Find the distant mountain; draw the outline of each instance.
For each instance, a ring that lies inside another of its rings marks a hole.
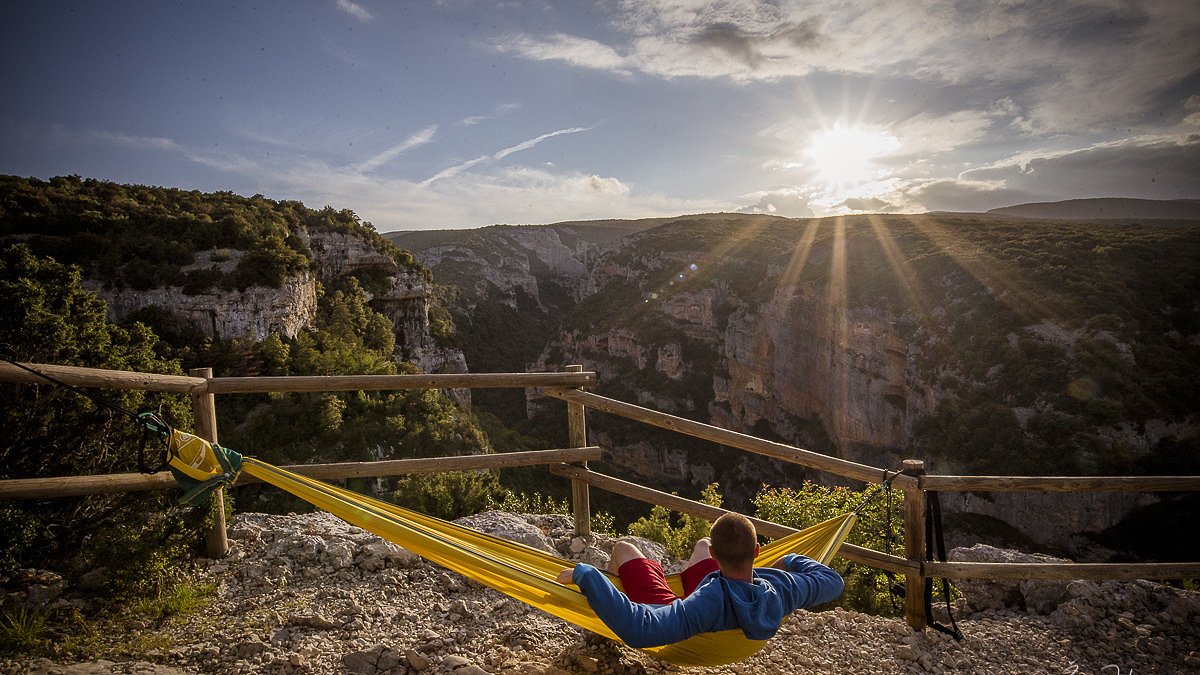
[[[409,250],[420,250],[431,246],[460,245],[481,235],[485,237],[495,233],[537,229],[550,229],[562,235],[564,241],[572,241],[589,245],[607,245],[626,236],[654,228],[676,220],[685,219],[696,221],[716,219],[728,220],[764,218],[758,214],[711,213],[679,216],[632,219],[610,219],[575,221],[566,221],[541,225],[517,225],[499,224],[477,229],[396,231],[383,234],[399,247]]]
[[[1200,219],[1200,200],[1154,200],[1123,198],[1094,198],[1024,204],[988,210],[987,214],[1028,218],[1067,219],[1140,219],[1191,220]]]

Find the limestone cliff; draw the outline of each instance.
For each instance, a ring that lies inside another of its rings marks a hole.
[[[182,326],[216,337],[227,338],[249,336],[259,340],[274,332],[290,338],[309,326],[316,307],[316,278],[307,272],[287,281],[279,288],[253,286],[243,290],[217,291],[185,294],[180,286],[144,290],[106,288],[100,281],[88,280],[81,285],[108,302],[109,321],[119,322],[130,314],[148,307],[160,307],[171,313]]]
[[[372,275],[381,282],[365,288],[371,307],[392,321],[396,335],[397,357],[429,372],[466,373],[466,362],[460,350],[438,346],[430,332],[431,281],[419,270],[401,266],[377,244],[357,234],[315,227],[300,227],[297,234],[312,256],[313,268],[286,279],[278,288],[259,285],[225,291],[215,285],[201,292],[185,292],[181,285],[141,290],[111,287],[94,279],[84,283],[108,303],[110,321],[119,321],[132,313],[148,307],[160,307],[172,314],[181,325],[221,339],[248,337],[261,340],[273,332],[291,338],[311,327],[316,308],[317,284],[350,274]],[[224,249],[217,260],[211,251],[200,251],[183,271],[215,269],[227,274],[234,269],[245,253],[235,249]],[[469,391],[454,392],[459,402],[469,403]]]

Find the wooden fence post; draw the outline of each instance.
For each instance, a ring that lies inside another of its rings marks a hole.
[[[572,497],[575,536],[585,536],[591,534],[590,519],[590,502],[589,485],[583,481],[572,479]],[[585,407],[582,403],[568,402],[568,419],[569,447],[583,447],[587,446],[585,411]],[[583,365],[567,365],[566,372],[582,372]],[[588,463],[584,461],[576,465],[586,468]]]
[[[905,548],[905,557],[919,566],[924,563],[926,556],[925,512],[926,506],[924,490],[919,489],[904,489],[903,494],[905,519],[904,526]],[[906,623],[914,629],[923,630],[928,626],[924,610],[925,577],[919,573],[905,575],[905,613]],[[924,460],[903,460],[902,465],[904,471],[910,475],[919,476],[925,473]]]
[[[207,556],[218,560],[226,555],[229,547],[228,543],[223,488],[218,488],[212,494],[209,504],[212,520],[211,526],[205,533]],[[217,426],[214,395],[209,393],[191,394],[197,435],[215,444],[218,442]],[[190,376],[202,378],[212,378],[212,368],[197,368],[189,371]]]

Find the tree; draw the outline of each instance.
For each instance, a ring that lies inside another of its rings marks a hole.
[[[172,552],[178,552],[182,541],[199,541],[194,522],[187,524],[179,513],[171,513],[171,497],[166,491],[17,503],[4,509],[0,523],[13,529],[0,538],[0,563],[7,567],[31,565],[59,567],[74,560],[89,566],[106,565],[114,570],[113,593],[139,593],[159,583],[173,571]],[[80,270],[34,255],[27,245],[19,244],[0,251],[0,344],[4,357],[18,361],[173,374],[182,372],[178,363],[157,356],[158,337],[142,323],[125,328],[105,323],[106,304],[79,286]],[[136,422],[68,389],[49,384],[4,384],[0,384],[0,478],[95,474],[136,471],[141,429]],[[188,402],[181,395],[152,395],[144,392],[99,390],[92,393],[126,410],[157,409],[175,425],[190,429],[193,422]]]

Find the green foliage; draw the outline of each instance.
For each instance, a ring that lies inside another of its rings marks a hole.
[[[496,475],[491,472],[463,472],[459,471],[434,474],[418,474],[399,479],[392,497],[394,503],[441,519],[450,520],[487,510],[506,498],[506,490],[500,484]]]
[[[799,490],[764,486],[754,500],[758,518],[798,529],[803,529],[858,508],[874,489],[857,492],[844,487],[827,488],[806,481]],[[846,540],[851,543],[887,553],[894,553],[903,540],[902,496],[896,491],[883,491],[865,504],[859,513],[857,523]],[[893,601],[889,591],[893,582],[887,575],[871,567],[835,558],[831,565],[843,576],[845,587],[843,595],[836,601],[837,605],[876,615],[895,616],[904,610]]]
[[[504,498],[498,503],[494,504],[489,508],[511,513],[524,514],[553,514],[572,515],[573,511],[570,502],[565,499],[559,499],[536,492],[530,493],[516,492],[510,489],[505,492]],[[615,520],[613,515],[604,511],[598,511],[591,514],[590,525],[593,532],[615,535]]]
[[[6,542],[0,546],[0,578],[5,578],[22,566],[22,562],[37,539],[37,520],[30,514],[13,505],[0,505],[0,532],[3,532]]]
[[[152,498],[139,509],[133,504],[111,512],[110,516],[94,524],[80,540],[78,556],[90,569],[105,567],[110,569],[111,581],[106,591],[118,600],[132,601],[151,597],[158,598],[185,578],[185,560],[202,539],[199,526],[207,512],[202,509],[171,509],[166,494],[157,499]]]
[[[0,313],[0,342],[7,356],[22,361],[171,374],[181,374],[179,362],[159,356],[162,347],[156,335],[142,323],[118,326],[105,323],[105,304],[79,287],[80,270],[34,255],[28,247],[20,244],[0,250],[0,296],[7,311]],[[72,391],[49,384],[5,385],[0,391],[0,478],[15,478],[136,472],[141,431],[134,422]],[[101,541],[117,536],[141,520],[113,516],[137,508],[153,514],[169,508],[166,495],[133,495],[20,503],[5,508],[3,518],[13,530],[0,540],[0,557],[5,566],[62,563],[87,531],[96,533]],[[128,410],[156,409],[179,427],[191,427],[191,405],[184,396],[104,389],[99,395]],[[157,583],[172,564],[148,550],[145,556],[121,556],[119,547],[97,561],[108,566],[119,560],[129,567],[118,572],[117,592],[125,593]],[[127,535],[126,543],[155,549],[163,542]],[[178,538],[193,541],[199,538],[195,530],[180,523]]]
[[[159,357],[159,338],[142,323],[123,327],[107,324],[105,303],[79,287],[80,271],[34,255],[27,246],[20,244],[0,250],[0,299],[6,310],[0,314],[0,349],[6,357],[21,361],[181,375],[180,363]],[[141,432],[135,425],[71,391],[49,384],[0,387],[0,418],[0,476],[18,478],[119,472],[137,470],[136,453]],[[178,426],[191,426],[190,404],[184,396],[115,390],[102,392],[113,404],[135,411],[148,408],[159,409]]]
[[[651,510],[651,514],[629,525],[628,530],[629,535],[642,537],[663,544],[668,554],[676,558],[685,560],[690,557],[697,541],[707,536],[711,525],[709,521],[686,514],[676,513],[656,504]],[[717,507],[721,506],[722,500],[719,490],[719,484],[715,483],[705,486],[699,502]]]
[[[493,508],[511,513],[552,514],[571,514],[572,510],[569,501],[565,499],[559,499],[536,492],[532,493],[517,493],[510,490],[505,492],[503,497]]]
[[[47,621],[46,613],[38,609],[29,609],[23,606],[19,606],[11,610],[6,610],[0,620],[0,651],[8,653],[24,653],[37,652],[46,643]]]
[[[204,607],[215,594],[216,586],[215,582],[202,582],[198,583],[180,582],[171,585],[153,597],[143,597],[136,602],[136,610],[141,614],[153,620],[192,613]]]
[[[364,239],[388,255],[401,267],[430,278],[429,272],[419,265],[411,253],[397,248],[349,210],[313,210],[296,201],[274,201],[259,195],[246,198],[228,192],[204,193],[167,188],[118,184],[75,176],[54,178],[49,181],[0,175],[0,235],[31,234],[27,242],[39,254],[84,267],[111,286],[141,290],[172,285],[182,286],[185,293],[195,294],[215,286],[227,289],[264,285],[277,287],[289,278],[312,267],[312,256],[301,237],[302,230],[338,232]],[[232,250],[243,253],[231,273],[221,272],[216,266],[184,272],[182,268],[194,264],[197,253],[207,253],[212,264],[232,260]]]

